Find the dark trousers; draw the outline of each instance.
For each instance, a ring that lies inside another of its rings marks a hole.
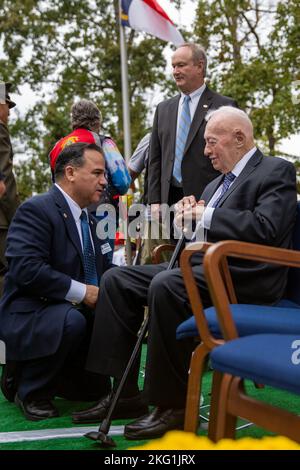
[[[92,371],[120,378],[124,370],[136,341],[136,335],[142,323],[145,305],[149,306],[150,321],[145,381],[145,391],[150,405],[181,408],[185,406],[188,371],[191,354],[194,348],[194,342],[190,340],[176,341],[176,329],[178,325],[192,314],[180,270],[178,268],[168,271],[166,269],[167,264],[160,265],[138,266],[111,269],[104,274],[101,281],[100,292],[87,364],[87,368]],[[202,266],[197,266],[194,270],[205,306],[212,305],[204,279]],[[136,370],[130,379],[136,380]]]
[[[94,400],[99,398],[99,396],[109,393],[111,387],[109,378],[87,373],[84,369],[91,332],[92,324],[92,319],[88,314],[84,316],[78,309],[70,308],[66,316],[62,338],[59,348],[53,355],[39,358],[19,363],[20,373],[18,388],[18,395],[22,401],[28,396],[32,399],[47,398],[51,399],[56,395],[62,396],[68,399],[85,400]]]

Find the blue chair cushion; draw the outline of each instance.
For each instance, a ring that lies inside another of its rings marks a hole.
[[[266,333],[299,334],[300,336],[300,307],[293,303],[293,307],[265,306],[242,304],[231,304],[232,315],[238,331],[239,336],[243,336]],[[177,339],[199,336],[194,316],[179,325],[176,332]],[[217,338],[222,338],[215,309],[213,306],[204,310],[211,334]]]
[[[297,363],[300,356],[297,352],[300,347],[299,341],[300,335],[260,334],[236,339],[225,343],[224,345],[216,347],[211,353],[211,362],[212,368],[221,372],[230,374],[234,376],[240,377],[277,388],[289,391],[293,393],[300,394],[300,364]],[[295,340],[298,341],[298,345],[291,346]]]
[[[296,308],[300,308],[300,306],[299,304],[292,301],[293,300],[285,299],[281,299],[276,305],[276,307],[283,307]]]

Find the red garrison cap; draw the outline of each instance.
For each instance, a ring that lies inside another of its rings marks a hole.
[[[55,145],[51,151],[49,155],[50,166],[53,172],[54,171],[55,165],[58,157],[62,150],[67,146],[81,142],[92,143],[96,143],[95,138],[93,133],[86,129],[80,128],[75,130],[71,133],[59,140]]]

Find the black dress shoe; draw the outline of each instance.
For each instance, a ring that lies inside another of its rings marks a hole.
[[[3,364],[1,379],[1,390],[4,396],[8,401],[13,402],[17,391],[19,374],[20,370],[17,362],[13,361],[8,361],[4,366]]]
[[[144,402],[143,402],[141,394],[135,395],[137,396],[126,398],[120,398],[111,419],[125,419],[136,418],[148,412],[148,408]],[[77,424],[80,423],[98,423],[102,421],[106,416],[111,402],[112,397],[111,393],[101,399],[95,406],[89,409],[73,413],[72,416],[73,422]]]
[[[33,421],[38,421],[51,418],[58,417],[59,413],[52,403],[49,399],[43,399],[27,400],[21,401],[17,393],[15,396],[15,403],[22,411],[27,419]]]
[[[125,438],[132,440],[148,439],[161,437],[168,431],[176,429],[183,429],[184,421],[184,409],[173,409],[161,410],[160,408],[156,408],[150,413],[125,426],[124,433]]]

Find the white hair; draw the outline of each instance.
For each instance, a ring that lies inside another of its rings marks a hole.
[[[206,120],[208,121],[213,117],[219,117],[221,116],[234,118],[240,120],[246,121],[251,127],[252,129],[252,123],[250,119],[246,113],[240,109],[236,108],[232,106],[223,106],[219,108],[214,110],[209,111],[206,116]]]

